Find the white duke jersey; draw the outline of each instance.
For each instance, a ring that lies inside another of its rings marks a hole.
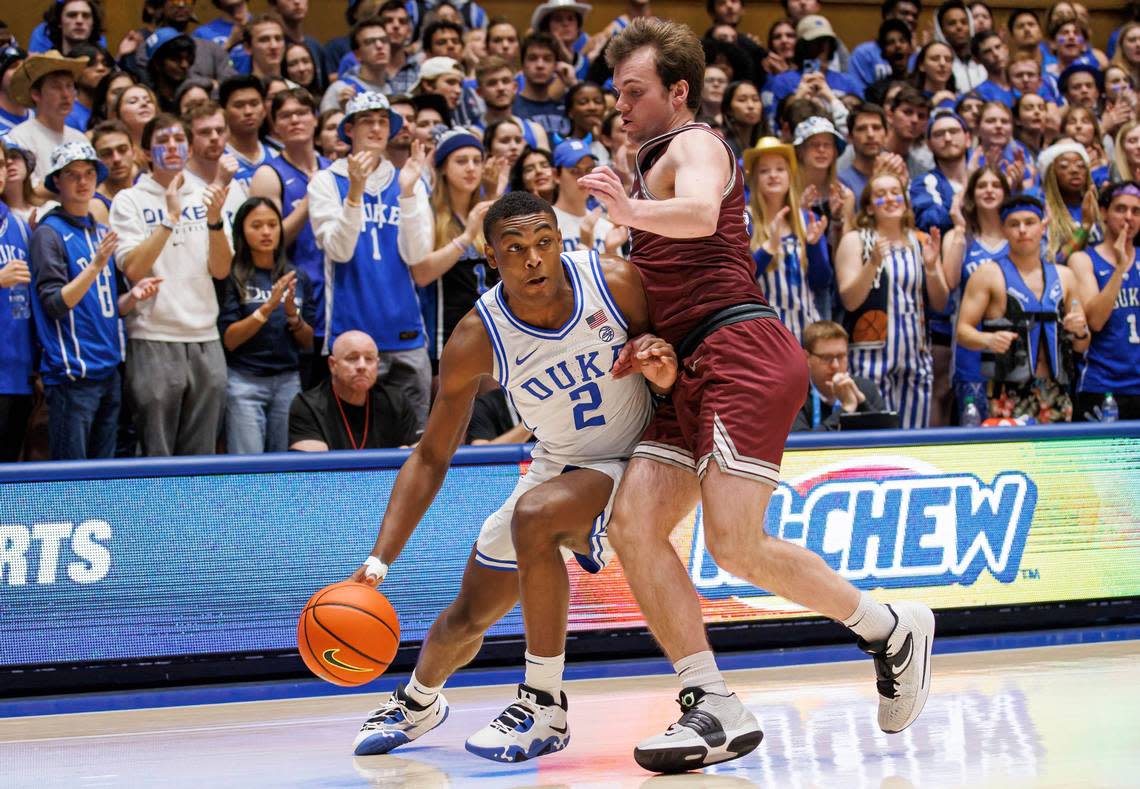
[[[570,466],[629,458],[652,414],[652,400],[647,384],[640,374],[615,380],[609,371],[628,336],[628,324],[608,289],[596,251],[581,250],[561,254],[561,260],[574,292],[574,309],[568,321],[558,330],[541,329],[523,322],[511,312],[501,283],[484,293],[475,304],[493,347],[493,373],[528,428],[534,431],[537,441],[534,457],[545,456]]]

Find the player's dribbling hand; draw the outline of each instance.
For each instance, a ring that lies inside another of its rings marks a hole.
[[[351,582],[362,583],[375,588],[384,580],[374,575],[369,575],[367,566],[361,565],[347,580]]]

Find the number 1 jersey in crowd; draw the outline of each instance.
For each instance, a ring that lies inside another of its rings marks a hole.
[[[641,374],[615,380],[609,371],[628,336],[628,324],[610,293],[596,252],[583,250],[562,254],[561,263],[574,292],[574,309],[566,323],[556,330],[541,329],[526,323],[512,313],[502,283],[483,294],[475,306],[491,341],[493,352],[493,373],[527,426],[534,431],[538,442],[533,456],[548,457],[570,466],[629,458],[653,413],[649,389]]]

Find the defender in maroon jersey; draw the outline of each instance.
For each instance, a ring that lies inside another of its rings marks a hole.
[[[766,304],[755,281],[745,216],[742,176],[727,143],[707,126],[693,122],[704,72],[703,50],[689,27],[657,19],[637,19],[607,47],[625,131],[640,146],[632,196],[609,167],[599,167],[579,182],[605,205],[613,222],[632,228],[632,260],[644,279],[654,331],[674,345],[683,366],[669,400],[659,407],[620,485],[609,535],[647,622],[680,676],[682,717],[665,732],[640,743],[633,754],[642,767],[659,772],[683,771],[739,757],[753,750],[763,738],[755,717],[724,684],[705,636],[698,596],[669,539],[672,529],[701,499],[705,543],[722,570],[847,625],[859,638],[859,646],[874,656],[880,697],[879,725],[886,732],[901,731],[917,717],[928,695],[934,620],[930,609],[919,603],[879,604],[844,580],[815,553],[764,533],[764,513],[778,477],[784,442],[809,386],[803,351]]]

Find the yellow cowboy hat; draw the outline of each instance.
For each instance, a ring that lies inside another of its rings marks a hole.
[[[746,178],[751,179],[753,166],[757,159],[766,154],[775,154],[781,156],[787,161],[790,175],[795,177],[797,169],[797,163],[794,148],[790,145],[781,142],[777,137],[761,137],[754,146],[744,151],[743,155]]]
[[[33,85],[47,75],[58,72],[67,72],[77,79],[88,65],[88,58],[66,58],[59,51],[54,49],[43,53],[31,55],[13,72],[10,83],[9,93],[12,99],[24,107],[33,108],[34,104],[30,92]]]

